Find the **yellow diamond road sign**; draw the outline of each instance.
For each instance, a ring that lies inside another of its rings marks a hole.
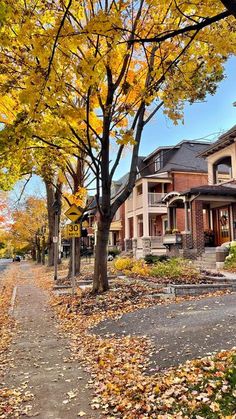
[[[65,213],[66,217],[70,219],[73,223],[74,222],[79,218],[81,217],[82,213],[79,209],[74,203]]]

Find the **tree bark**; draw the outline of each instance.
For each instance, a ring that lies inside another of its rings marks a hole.
[[[109,288],[107,270],[107,248],[108,244],[109,232],[111,221],[108,217],[107,219],[101,219],[98,223],[97,238],[95,252],[94,280],[93,281],[93,292],[95,293],[107,291]]]
[[[36,259],[37,263],[39,263],[40,265],[41,261],[41,252],[40,239],[38,236],[36,239]]]
[[[41,261],[44,266],[45,264],[45,249],[46,245],[45,241],[45,237],[43,235],[42,242],[42,254]]]
[[[54,231],[54,219],[55,215],[52,207],[55,199],[55,192],[54,187],[50,181],[46,180],[45,181],[47,199],[47,203],[48,221],[48,239],[47,243],[48,253],[48,266],[53,266],[54,264],[54,245],[53,241]]]
[[[236,0],[221,0],[221,4],[222,2],[223,4],[230,13],[236,18]]]
[[[61,191],[62,185],[59,181],[56,189],[55,187],[50,180],[46,179],[44,179],[46,189],[47,199],[48,224],[48,239],[47,243],[48,251],[48,266],[53,266],[54,264],[54,255],[55,245],[53,242],[53,237],[55,236],[59,237],[60,225],[60,211],[59,209],[58,218],[58,231],[55,231],[55,210],[53,209],[53,205],[56,199],[59,204],[59,205],[61,209]],[[60,259],[59,262],[60,264]]]

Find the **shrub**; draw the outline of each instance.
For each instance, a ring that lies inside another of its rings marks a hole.
[[[150,269],[142,259],[138,260],[126,258],[119,258],[114,262],[114,266],[116,270],[121,271],[126,275],[139,276],[145,277],[150,275]]]
[[[189,280],[197,278],[199,274],[198,270],[190,264],[187,260],[179,258],[173,258],[163,261],[159,261],[152,267],[148,266],[144,260],[138,260],[126,258],[118,258],[114,263],[115,269],[123,272],[125,275],[129,276],[152,277],[173,279],[171,280],[180,279]]]
[[[114,262],[114,266],[116,270],[121,271],[127,270],[131,270],[135,262],[133,259],[127,258],[119,258]]]
[[[228,247],[229,249],[229,254],[226,258],[224,263],[224,267],[227,269],[231,269],[235,270],[236,268],[236,243],[234,240],[233,243],[232,241]]]
[[[108,255],[110,255],[114,257],[114,258],[120,254],[122,252],[117,248],[113,248],[108,250]]]
[[[131,273],[135,275],[135,276],[139,276],[144,277],[150,276],[150,269],[143,260],[139,260],[135,262],[134,265],[131,270]]]
[[[166,261],[170,259],[170,257],[166,255],[158,255],[160,256],[156,255],[155,255],[150,254],[146,255],[144,259],[147,264],[154,264],[158,262],[161,262]]]
[[[199,274],[197,270],[197,269],[192,266],[190,266],[188,261],[184,259],[178,258],[171,258],[171,259],[165,262],[157,262],[155,266],[151,269],[150,274],[158,278],[163,278],[177,279],[182,278],[189,279],[197,277]]]

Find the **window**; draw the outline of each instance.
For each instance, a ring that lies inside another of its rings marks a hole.
[[[137,187],[137,195],[142,195],[142,184],[138,186]]]
[[[155,168],[155,172],[159,171],[161,169],[162,163],[162,153],[159,153],[156,157],[154,163]]]
[[[232,177],[232,163],[230,155],[225,157],[219,160],[213,165],[214,183],[218,184],[221,183],[229,181]]]

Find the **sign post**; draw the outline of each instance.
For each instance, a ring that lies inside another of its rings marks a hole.
[[[75,285],[76,287],[75,280],[75,238],[77,237],[81,237],[81,229],[80,224],[76,224],[75,222],[81,217],[82,213],[78,207],[74,204],[65,212],[65,214],[72,222],[71,224],[67,225],[66,229],[66,233],[67,237],[72,238],[71,249],[72,274],[71,277],[72,294],[74,297],[75,291]]]
[[[72,292],[73,297],[75,293],[75,237],[72,237],[72,276],[71,278]]]

